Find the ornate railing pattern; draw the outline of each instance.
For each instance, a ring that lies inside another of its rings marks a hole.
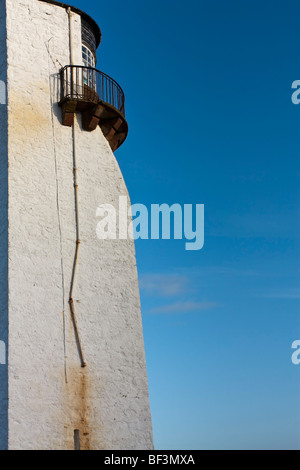
[[[108,104],[116,109],[125,117],[125,96],[123,91],[116,81],[104,73],[96,69],[83,66],[67,65],[61,71],[62,97],[62,101],[69,99],[74,100],[86,101],[95,103],[99,102],[103,102]]]

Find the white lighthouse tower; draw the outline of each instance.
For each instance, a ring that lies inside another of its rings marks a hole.
[[[113,152],[125,141],[128,130],[125,114],[124,95],[119,85],[107,75],[97,70],[96,50],[101,40],[101,32],[94,20],[76,8],[51,0],[0,0],[0,82],[6,85],[5,103],[0,106],[0,339],[6,347],[6,364],[0,364],[0,449],[57,450],[78,450],[151,449],[153,444],[134,242],[130,240],[98,240],[96,231],[97,223],[96,212],[100,204],[111,204],[117,208],[120,196],[129,196]]]

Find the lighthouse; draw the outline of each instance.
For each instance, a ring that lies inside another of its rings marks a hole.
[[[109,203],[118,209],[120,197],[126,197],[130,207],[128,192],[114,153],[125,142],[128,132],[125,110],[125,97],[121,86],[97,65],[96,51],[101,41],[101,32],[96,22],[85,13],[64,3],[50,0],[0,0],[0,82],[5,85],[6,95],[0,106],[0,339],[5,351],[5,361],[0,362],[0,450],[119,450],[153,449],[153,442],[134,240],[130,238],[100,240],[97,236],[97,207]]]

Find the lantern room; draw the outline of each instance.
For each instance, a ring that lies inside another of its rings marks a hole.
[[[70,64],[66,64],[60,71],[61,85],[61,94],[60,105],[62,109],[62,121],[63,125],[71,127],[74,122],[74,117],[76,112],[82,113],[82,126],[84,131],[91,132],[96,130],[97,126],[100,126],[101,130],[108,141],[113,151],[117,150],[127,137],[128,131],[128,125],[125,116],[125,96],[123,91],[119,84],[112,78],[103,72],[97,69],[97,56],[96,52],[101,40],[101,32],[98,26],[93,19],[78,9],[69,7],[73,11],[81,15],[82,64],[73,64],[72,51],[70,57]],[[70,49],[72,48],[70,38]],[[70,32],[72,28],[70,24]]]

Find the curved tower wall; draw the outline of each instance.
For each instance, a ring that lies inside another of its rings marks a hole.
[[[4,449],[7,442],[9,449],[74,449],[74,434],[80,438],[80,449],[151,449],[153,445],[138,284],[134,242],[130,240],[98,240],[96,210],[100,204],[113,204],[117,209],[120,196],[129,196],[115,157],[100,128],[90,133],[82,130],[81,114],[76,114],[74,128],[63,127],[59,99],[59,70],[70,63],[69,15],[64,7],[38,0],[0,0],[0,53],[1,75],[8,85],[8,117],[0,110],[1,196],[1,220],[3,224],[0,258],[2,303],[0,332],[4,338],[9,324],[8,347],[8,370],[0,365],[0,430],[0,444]],[[74,159],[77,167],[78,187],[78,213],[80,240],[73,295],[78,334],[87,368],[81,368],[79,349],[69,304],[76,243],[76,208],[74,188]],[[73,11],[72,18],[74,64],[82,64],[81,37],[81,16]],[[3,34],[6,23],[7,60]],[[8,237],[8,274],[5,241]],[[7,297],[8,283],[8,310],[4,301]],[[8,144],[6,144],[6,125],[8,130]],[[7,182],[9,198],[6,206]],[[6,21],[3,13],[3,5],[6,9]],[[8,403],[6,381],[9,387]]]

